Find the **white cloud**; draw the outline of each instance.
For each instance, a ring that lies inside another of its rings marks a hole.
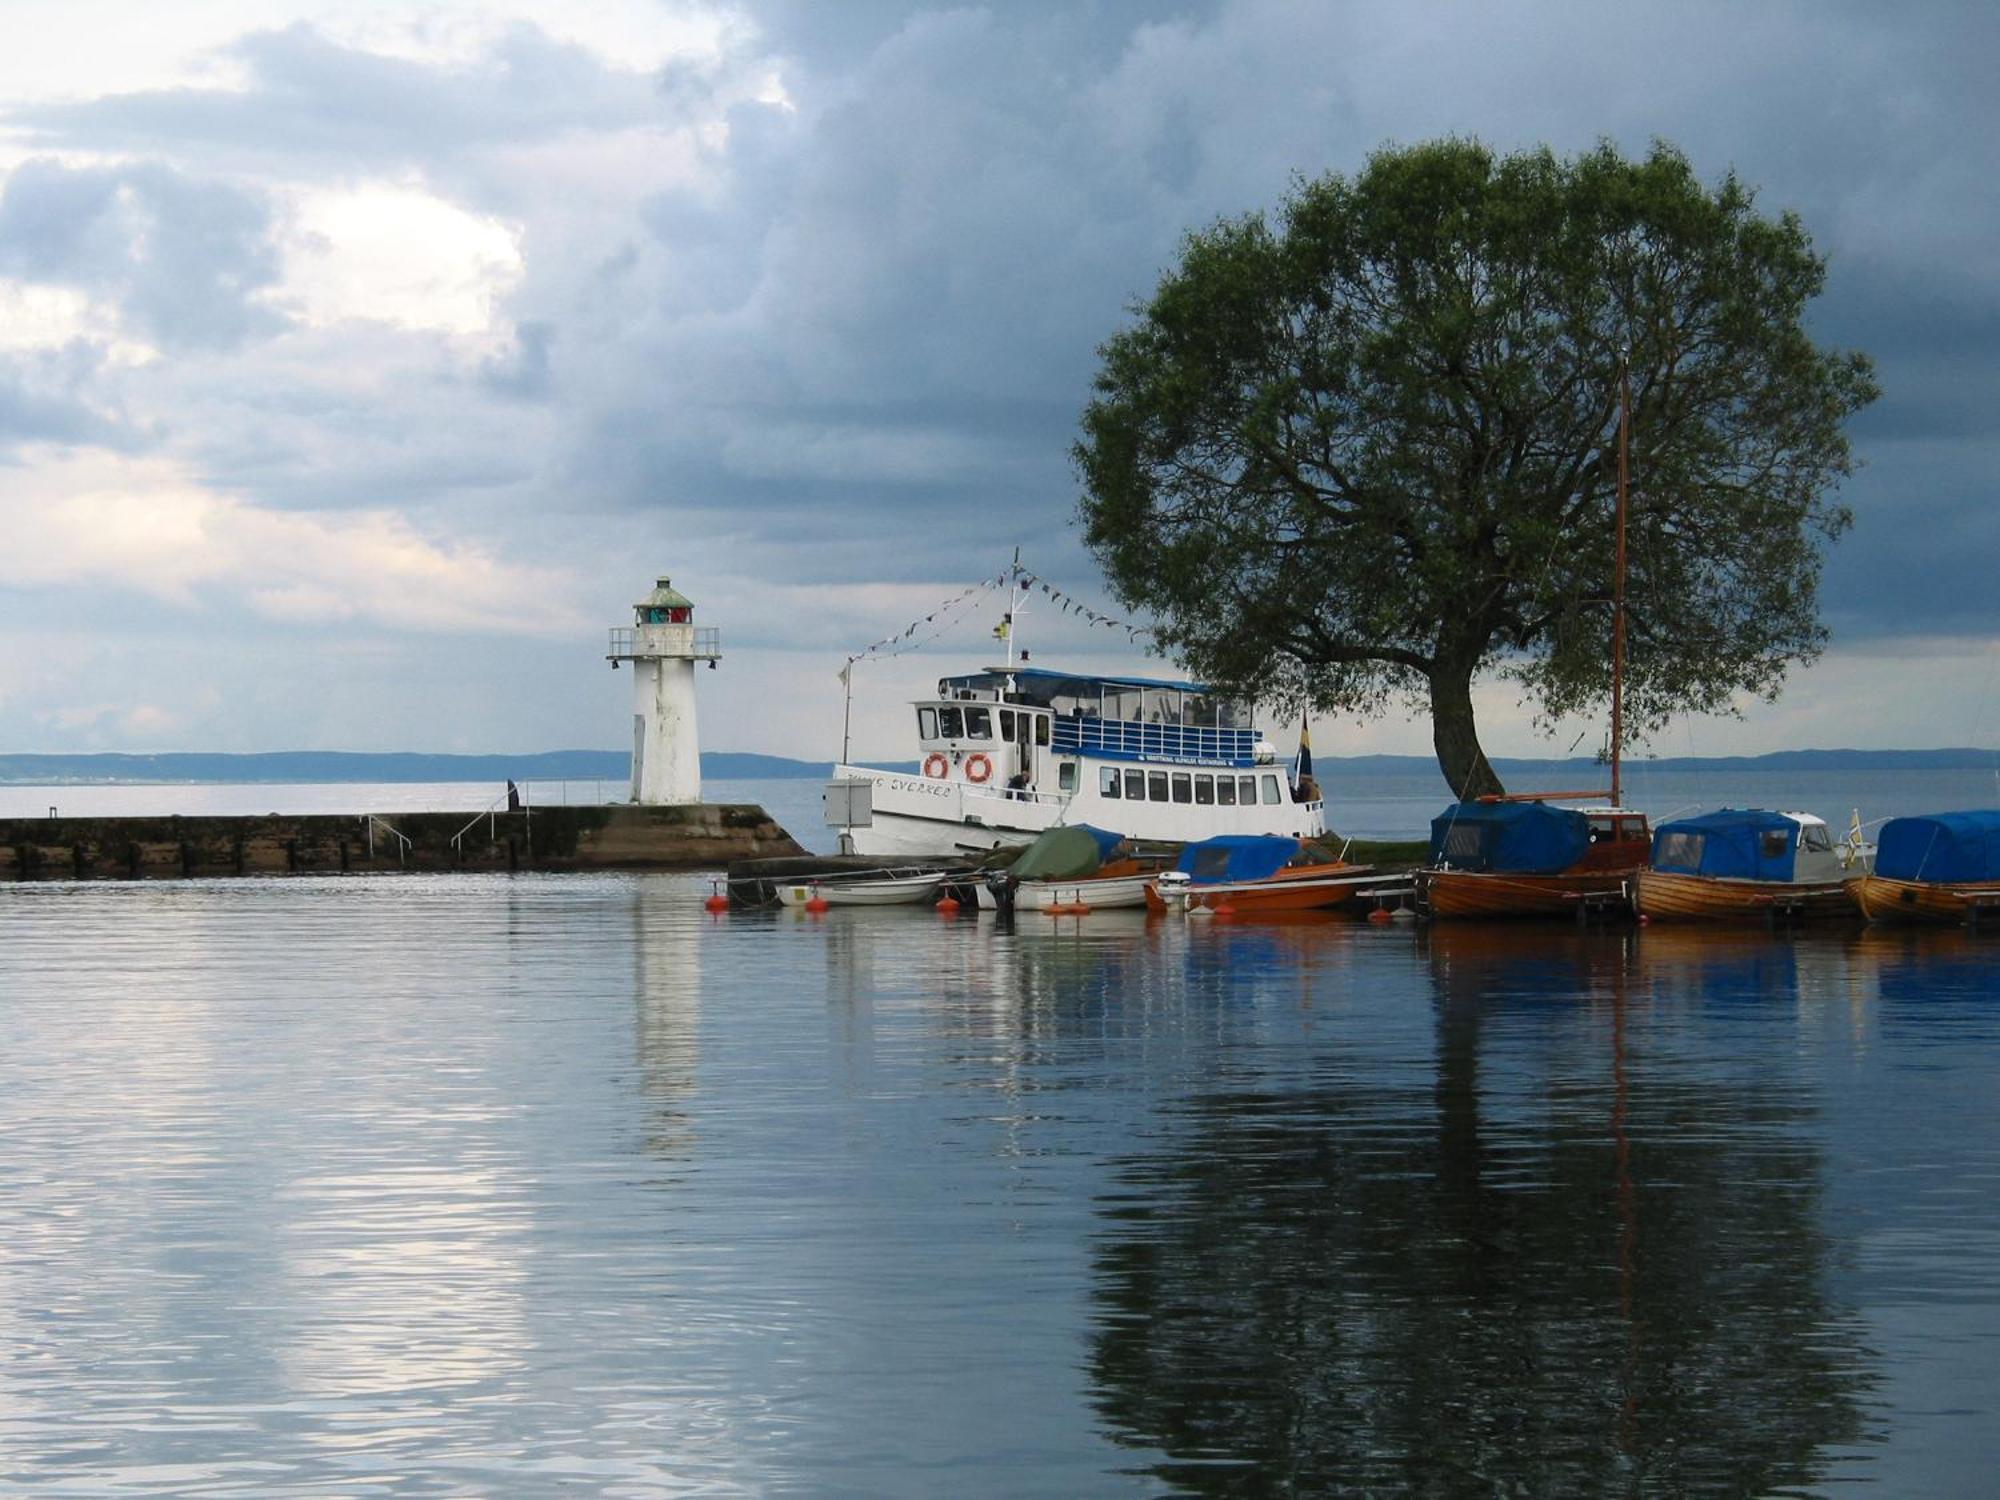
[[[523,270],[516,229],[494,218],[468,211],[416,185],[377,182],[333,190],[308,189],[297,192],[286,242],[284,278],[271,299],[312,325],[324,326],[348,320],[377,321],[404,328],[474,335],[492,329],[497,305],[517,283]]]
[[[10,560],[6,583],[15,588],[131,590],[191,611],[214,599],[236,603],[269,620],[327,625],[358,623],[423,632],[488,632],[512,635],[568,635],[588,627],[574,601],[576,583],[564,569],[510,563],[470,543],[425,535],[395,511],[275,512],[205,490],[169,460],[41,454],[32,468],[12,479],[1,541]]]

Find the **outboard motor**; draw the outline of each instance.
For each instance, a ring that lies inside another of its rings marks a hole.
[[[1002,912],[1012,912],[1014,908],[1014,895],[1019,882],[1009,871],[989,871],[984,878],[987,888],[994,898],[996,909]]]

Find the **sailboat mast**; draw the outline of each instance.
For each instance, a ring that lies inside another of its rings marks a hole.
[[[1622,681],[1625,647],[1626,530],[1628,494],[1630,397],[1629,349],[1624,352],[1620,374],[1620,417],[1618,458],[1613,606],[1614,610],[1610,734],[1611,801],[1614,807],[1623,807],[1621,780],[1622,717]]]

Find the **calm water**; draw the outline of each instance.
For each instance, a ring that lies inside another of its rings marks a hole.
[[[2000,1385],[2000,939],[1869,933],[1801,939],[1164,921],[1115,913],[1005,927],[908,909],[707,917],[698,878],[517,876],[0,886],[0,1491],[67,1494],[1043,1496],[1364,1492],[1461,1495],[1989,1492]]]

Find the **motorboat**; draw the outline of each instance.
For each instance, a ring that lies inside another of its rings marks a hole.
[[[1846,886],[1863,871],[1849,868],[1843,844],[1836,844],[1825,821],[1809,813],[1724,808],[1701,816],[1664,822],[1654,832],[1650,867],[1632,874],[1634,910],[1648,921],[1754,922],[1772,924],[1803,921],[1852,919],[1856,911]]]
[[[1227,913],[1241,915],[1326,909],[1349,903],[1378,878],[1372,867],[1343,860],[1314,859],[1305,841],[1286,837],[1225,835],[1194,843],[1184,850],[1174,869],[1156,876],[1144,888],[1149,910],[1190,915]]]
[[[1848,888],[1857,907],[1871,922],[1981,925],[1982,919],[2000,918],[2000,810],[1977,810],[1888,819],[1877,836],[1873,869]]]

